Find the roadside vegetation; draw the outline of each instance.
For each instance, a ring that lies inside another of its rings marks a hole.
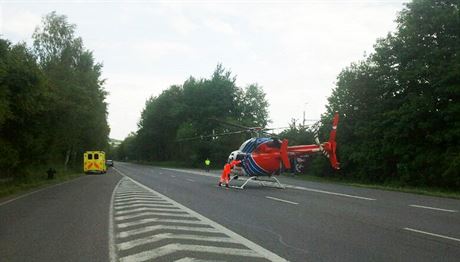
[[[338,156],[342,168],[338,173],[331,170],[327,161],[319,156],[309,162],[305,171],[307,175],[340,179],[360,184],[375,185],[390,188],[429,188],[455,192],[460,192],[460,13],[458,0],[413,0],[396,17],[397,29],[375,43],[373,52],[342,70],[339,75],[321,122],[320,135],[322,142],[328,137],[332,115],[336,110],[341,115],[337,134]],[[222,126],[211,119],[215,118],[244,125],[265,127],[269,120],[265,95],[262,88],[256,84],[243,88],[235,86],[235,78],[219,64],[209,79],[196,79],[191,77],[182,84],[172,86],[159,95],[148,99],[140,121],[138,130],[125,139],[117,151],[118,159],[154,162],[174,161],[198,168],[208,156],[217,167],[225,161],[229,153],[237,148],[248,136],[244,134],[222,137],[212,137],[187,141],[180,139],[222,132],[231,132],[235,129]],[[278,135],[289,139],[291,145],[313,142],[312,129],[291,123],[289,129]]]
[[[94,61],[93,53],[84,47],[83,40],[75,35],[76,26],[67,22],[66,17],[52,12],[44,17],[41,24],[36,29],[33,35],[33,46],[29,47],[24,43],[14,44],[0,36],[0,182],[0,196],[9,193],[43,184],[56,183],[44,180],[47,168],[52,167],[58,170],[56,182],[81,172],[82,160],[82,153],[89,149],[107,149],[108,142],[107,106],[105,102],[106,93],[103,87],[104,82],[101,78],[102,65]]]
[[[27,176],[22,176],[18,178],[10,177],[5,177],[0,179],[0,199],[11,195],[20,194],[29,191],[29,190],[38,188],[63,182],[83,175],[81,171],[72,170],[66,169],[62,166],[56,168],[56,174],[54,175],[54,179],[48,179],[48,176],[46,172],[47,168],[45,165],[40,167],[31,167],[30,170],[27,170]]]

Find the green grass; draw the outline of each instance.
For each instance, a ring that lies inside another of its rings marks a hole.
[[[420,187],[402,186],[394,184],[384,184],[366,183],[354,181],[347,180],[342,178],[332,177],[322,177],[310,175],[298,175],[294,178],[314,182],[328,183],[345,185],[366,188],[377,189],[381,190],[401,192],[440,197],[458,199],[460,199],[460,191],[454,191],[441,188]],[[293,176],[286,174],[282,174],[286,176],[292,177]]]
[[[72,170],[65,171],[61,168],[56,168],[57,172],[54,177],[54,179],[47,179],[46,168],[38,168],[35,170],[29,171],[29,174],[26,176],[14,179],[0,179],[0,198],[22,193],[47,186],[63,182],[83,175],[83,173]]]

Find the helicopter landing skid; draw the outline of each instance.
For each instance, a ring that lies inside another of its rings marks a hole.
[[[260,177],[253,176],[249,178],[240,186],[231,186],[232,188],[243,189],[249,181],[255,181],[259,182],[260,185],[267,187],[271,187],[281,189],[285,189],[285,186],[281,184],[277,178],[272,176],[273,177],[269,177],[273,180],[265,180],[258,178]],[[230,181],[234,179],[232,177],[232,179]]]

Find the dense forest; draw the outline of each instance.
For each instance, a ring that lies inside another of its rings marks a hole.
[[[211,136],[200,138],[202,136],[232,132],[236,131],[229,126],[223,125],[218,121],[225,121],[251,127],[265,127],[268,122],[268,103],[262,88],[256,84],[252,84],[244,88],[237,87],[235,83],[236,78],[232,76],[230,71],[225,70],[222,65],[218,65],[214,72],[209,79],[196,79],[191,77],[181,85],[173,85],[159,95],[148,99],[138,124],[139,128],[137,132],[131,135],[123,141],[116,151],[119,159],[147,161],[173,161],[177,163],[186,163],[190,165],[200,165],[207,158],[212,159],[215,164],[222,164],[227,158],[229,153],[239,147],[241,143],[252,135],[243,133],[230,136]]]
[[[107,122],[107,106],[104,101],[106,95],[101,77],[101,64],[95,62],[92,52],[85,49],[82,39],[75,36],[75,25],[69,23],[66,17],[52,12],[44,17],[41,24],[33,34],[33,47],[27,47],[25,43],[14,44],[0,37],[0,177],[20,177],[28,174],[32,170],[46,166],[75,167],[81,170],[82,153],[86,150],[107,148],[109,129]]]
[[[338,111],[341,117],[338,132],[338,154],[342,169],[337,173],[333,174],[324,158],[320,157],[310,160],[308,173],[334,175],[361,181],[416,186],[429,186],[460,189],[460,13],[458,1],[416,0],[407,4],[396,19],[397,30],[376,42],[373,52],[362,60],[351,64],[338,75],[336,86],[328,100],[327,110],[322,117],[320,135],[326,138],[328,133],[333,112]],[[269,120],[267,112],[268,105],[262,88],[257,85],[240,88],[235,86],[235,79],[219,65],[210,79],[197,80],[191,77],[181,85],[172,86],[161,94],[148,100],[139,123],[139,129],[124,140],[117,152],[120,159],[148,161],[180,161],[198,166],[206,156],[221,163],[249,135],[241,134],[230,137],[206,137],[202,139],[181,142],[180,138],[232,131],[232,129],[212,120],[216,118],[249,126],[265,126]],[[288,138],[291,144],[312,143],[312,129],[292,125],[278,136]]]
[[[339,74],[336,87],[330,97],[326,116],[337,110],[342,116],[338,137],[339,153],[344,175],[367,181],[382,182],[397,182],[403,185],[424,185],[460,189],[460,183],[460,18],[459,1],[444,1],[416,0],[406,6],[397,19],[397,31],[376,42],[374,52],[364,60],[354,63]]]

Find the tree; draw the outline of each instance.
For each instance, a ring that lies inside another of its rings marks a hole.
[[[107,148],[109,130],[106,118],[107,112],[105,100],[106,93],[103,88],[103,82],[100,78],[102,65],[95,63],[92,53],[84,48],[82,39],[74,36],[76,26],[67,22],[67,17],[58,15],[53,12],[43,18],[41,27],[37,27],[33,35],[34,43],[34,50],[38,58],[42,69],[47,78],[51,91],[51,108],[48,121],[51,135],[49,143],[54,150],[52,158],[56,161],[62,161],[66,166],[72,159],[80,161],[83,151],[91,149],[102,149]]]
[[[228,137],[208,137],[201,139],[178,142],[181,138],[186,138],[203,136],[231,131],[228,127],[221,125],[212,119],[218,119],[242,124],[250,126],[264,126],[268,123],[267,103],[262,88],[256,84],[251,85],[244,89],[235,86],[235,78],[219,64],[209,79],[202,79],[198,80],[192,77],[186,80],[181,86],[175,85],[164,91],[159,95],[148,99],[138,124],[139,128],[134,139],[130,137],[135,143],[133,155],[137,154],[138,160],[157,161],[182,161],[191,164],[200,165],[208,156],[215,164],[223,163],[230,152],[237,148],[246,137],[245,134]]]
[[[351,65],[339,75],[336,88],[329,99],[328,114],[338,110],[343,116],[340,125],[338,140],[340,148],[339,154],[344,172],[364,180],[397,182],[406,185],[423,185],[460,188],[460,176],[452,171],[458,166],[460,130],[459,120],[460,108],[458,101],[460,97],[460,22],[458,1],[438,1],[419,0],[408,3],[397,19],[398,25],[397,31],[377,41],[374,52],[368,59]]]
[[[43,151],[45,146],[42,142],[47,136],[46,131],[41,121],[47,112],[46,106],[48,91],[44,83],[44,77],[40,70],[32,53],[28,50],[24,44],[12,45],[6,40],[0,39],[0,153],[2,157],[0,161],[0,168],[3,175],[11,175],[18,174],[18,168],[28,163],[29,165],[39,163],[44,157]]]

